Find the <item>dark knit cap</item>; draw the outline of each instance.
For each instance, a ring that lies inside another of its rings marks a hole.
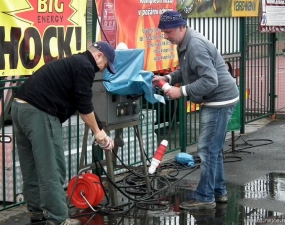
[[[183,19],[181,14],[179,12],[173,11],[166,11],[161,15],[158,27],[160,29],[167,29],[176,28],[181,26],[185,26],[187,24],[186,20]]]

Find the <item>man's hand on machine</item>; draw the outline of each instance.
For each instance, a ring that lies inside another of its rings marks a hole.
[[[95,137],[95,144],[98,144],[100,148],[101,147],[104,150],[112,150],[114,147],[114,143],[112,139],[108,136],[107,135],[103,129],[100,132],[94,135]]]
[[[157,85],[157,83],[161,80],[163,80],[167,82],[169,81],[167,80],[166,76],[164,76],[154,75],[153,80],[152,78],[152,83],[153,85]]]

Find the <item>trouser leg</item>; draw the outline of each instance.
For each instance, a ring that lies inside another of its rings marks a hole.
[[[61,125],[57,117],[52,116],[39,110],[28,104],[26,104],[24,108],[19,113],[20,117],[19,124],[30,141],[32,148],[32,153],[34,158],[34,162],[38,178],[40,198],[41,203],[40,205],[44,212],[47,219],[51,218],[59,222],[64,221],[68,216],[68,210],[66,202],[65,192],[62,186],[64,183],[66,175],[66,167],[62,141],[62,130]],[[29,166],[28,164],[23,166]]]
[[[196,199],[201,201],[210,202],[214,201],[215,197],[215,189],[222,193],[227,193],[224,184],[224,169],[221,152],[224,144],[227,127],[228,122],[231,115],[235,106],[228,106],[230,107],[214,108],[202,108],[201,115],[201,131],[198,143],[198,153],[201,159],[201,175],[199,183],[196,192]]]
[[[42,211],[40,204],[40,193],[37,173],[36,166],[33,155],[31,142],[28,138],[20,125],[19,121],[23,119],[21,113],[21,107],[19,107],[21,103],[17,103],[13,102],[12,107],[11,114],[13,122],[14,130],[15,135],[16,139],[17,152],[19,157],[20,166],[22,174],[23,186],[23,193],[27,207],[29,211],[38,212]]]

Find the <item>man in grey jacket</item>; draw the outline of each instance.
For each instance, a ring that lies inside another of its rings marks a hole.
[[[177,87],[174,86],[166,91],[165,95],[175,99],[186,96],[194,103],[202,103],[201,108],[200,133],[197,150],[201,160],[201,174],[199,183],[195,193],[195,198],[189,201],[181,203],[180,208],[185,209],[199,209],[216,208],[216,202],[228,202],[227,193],[225,185],[224,168],[222,155],[222,151],[227,131],[227,125],[230,118],[239,99],[239,93],[235,81],[230,74],[222,57],[214,45],[201,34],[187,26],[180,13],[173,11],[167,11],[161,15],[158,27],[164,34],[164,38],[172,43],[177,45],[177,50],[179,62],[179,68],[173,72],[165,76],[155,76],[152,81],[155,84],[162,79],[170,83],[171,85],[183,82],[183,86]]]

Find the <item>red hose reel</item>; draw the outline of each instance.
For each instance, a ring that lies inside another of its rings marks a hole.
[[[100,184],[100,180],[98,176],[94,174],[90,173],[86,173],[74,177],[71,179],[68,185],[67,192],[69,198],[74,206],[80,209],[85,209],[89,207],[88,203],[92,206],[96,206],[103,200],[104,196],[104,191],[102,185]],[[81,196],[83,195],[84,197]]]

